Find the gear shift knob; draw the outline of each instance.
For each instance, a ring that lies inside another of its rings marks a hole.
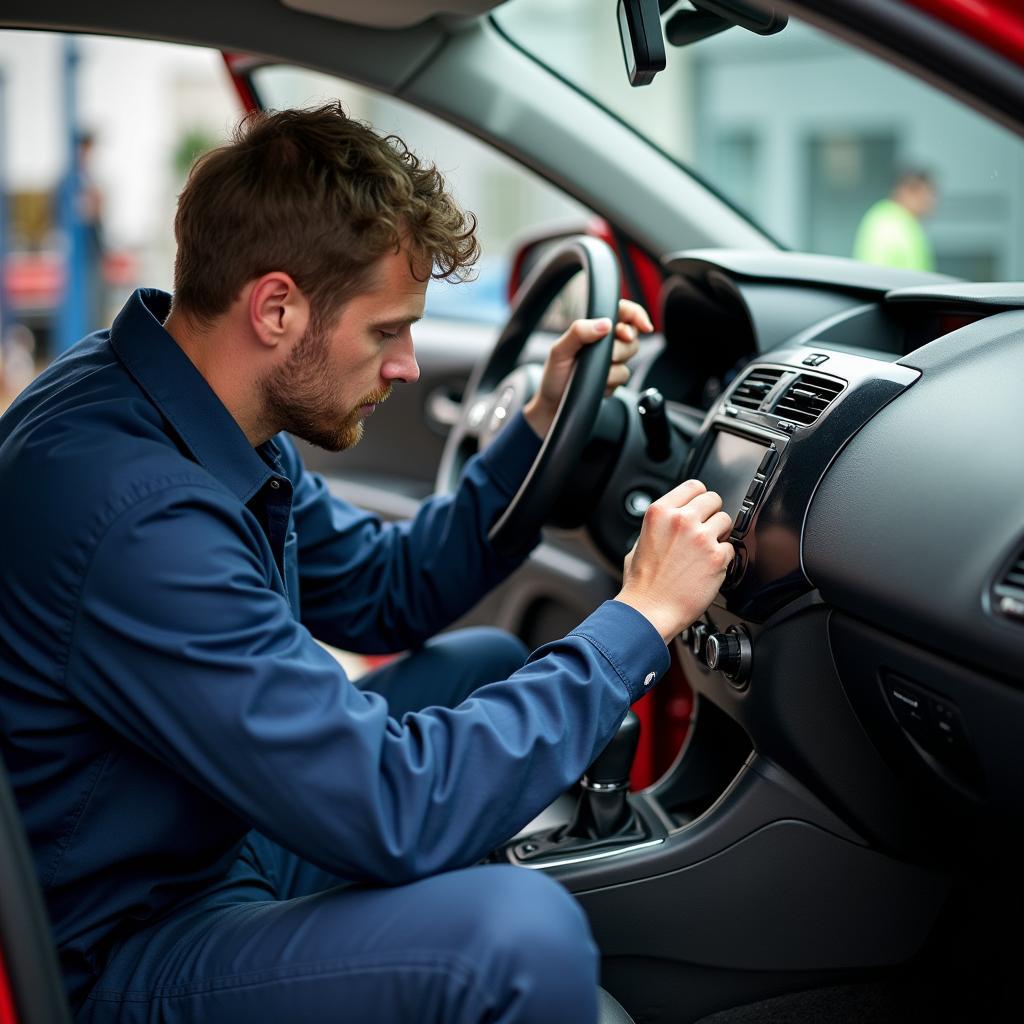
[[[594,760],[581,780],[581,793],[573,820],[566,826],[565,835],[592,840],[609,839],[628,827],[633,818],[628,802],[629,776],[639,737],[640,720],[630,709],[607,747]]]
[[[650,833],[642,818],[629,802],[629,777],[640,733],[640,720],[633,711],[628,711],[618,730],[604,750],[594,759],[581,780],[579,799],[571,821],[547,833],[518,843],[513,850],[518,861],[540,863],[544,860],[616,845],[627,845],[647,838]]]
[[[582,784],[585,788],[604,790],[628,787],[629,778],[638,743],[640,731],[640,720],[633,711],[629,710],[612,739],[600,754],[596,757],[583,776]]]

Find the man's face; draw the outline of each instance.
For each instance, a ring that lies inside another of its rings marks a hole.
[[[928,218],[934,210],[937,199],[937,193],[935,187],[927,181],[914,179],[903,183],[899,190],[898,201],[916,217],[920,219]]]
[[[937,204],[937,192],[934,186],[926,182],[921,182],[918,187],[917,209],[918,211],[917,215],[921,218],[926,218],[932,215]]]
[[[423,316],[427,280],[418,279],[410,268],[405,248],[399,252],[386,254],[375,265],[365,289],[347,301],[332,323],[326,326],[311,314],[310,326],[282,364],[262,380],[266,410],[278,427],[331,452],[350,448],[362,438],[364,420],[389,396],[394,382],[413,382],[420,376],[413,349],[411,325]],[[427,268],[417,268],[425,279]]]

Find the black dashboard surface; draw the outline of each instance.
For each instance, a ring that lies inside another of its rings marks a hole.
[[[993,615],[988,589],[1024,544],[1024,311],[1008,311],[955,331],[900,360],[900,364],[922,371],[920,380],[868,422],[827,471],[807,515],[803,549],[807,574],[828,601],[877,626],[1024,684],[1024,624]]]
[[[692,450],[686,474],[703,480],[707,472],[707,459],[722,431],[774,446],[779,452],[775,467],[765,473],[748,473],[743,479],[727,484],[755,490],[735,520],[734,544],[738,561],[722,594],[726,606],[737,614],[758,623],[813,587],[802,568],[801,543],[805,515],[819,481],[836,454],[872,416],[918,378],[917,372],[890,362],[842,352],[799,346],[770,352],[749,365],[708,416]],[[794,394],[833,394],[834,398],[818,400],[808,398],[810,412],[803,412],[789,397]],[[749,394],[763,379],[768,391]]]
[[[876,268],[850,260],[801,254],[693,250],[667,259],[665,347],[644,378],[654,384],[661,373],[667,396],[686,405],[687,395],[673,392],[672,360],[684,362],[695,350],[687,309],[703,324],[712,308],[724,334],[707,340],[706,348],[724,350],[731,366],[718,366],[723,389],[709,401],[685,471],[696,476],[717,432],[724,429],[779,442],[780,457],[741,541],[747,563],[742,580],[724,593],[727,607],[756,621],[799,594],[816,588],[827,602],[906,639],[1024,684],[1024,622],[992,613],[992,588],[1024,550],[1024,284],[959,282],[937,275]],[[842,390],[813,423],[788,422],[780,390],[831,377]],[[772,385],[761,404],[749,400],[747,381],[767,374]]]
[[[752,644],[751,675],[738,683],[716,671],[696,647],[686,667],[696,687],[748,731],[757,750],[774,750],[807,784],[825,789],[868,831],[892,838],[914,795],[883,822],[881,793],[898,782],[908,760],[952,793],[1024,812],[1024,779],[1015,754],[1024,711],[1024,285],[976,285],[921,275],[918,281],[842,261],[776,253],[769,262],[703,251],[678,255],[669,262],[664,349],[643,381],[657,383],[683,408],[693,411],[695,390],[683,364],[696,347],[686,309],[695,311],[694,324],[717,329],[705,342],[723,356],[715,371],[722,387],[703,387],[704,417],[684,471],[700,478],[707,454],[721,430],[779,448],[773,471],[755,477],[747,520],[733,536],[739,568],[703,620],[708,631],[745,628]],[[778,704],[769,691],[786,675],[776,658],[790,648],[809,609],[818,609],[820,657],[796,687],[809,708],[814,690],[841,685],[862,727],[895,775],[870,789],[846,779],[849,763],[860,763],[862,780],[873,771],[870,757],[834,741],[818,750],[816,722]],[[811,415],[790,400],[793,390],[804,391]],[[899,701],[921,702],[908,719]]]

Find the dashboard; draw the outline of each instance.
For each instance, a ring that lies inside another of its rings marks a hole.
[[[1018,751],[1024,728],[1024,445],[1024,285],[975,285],[822,257],[701,250],[669,258],[664,300],[665,342],[643,367],[640,385],[662,390],[689,437],[676,478],[696,477],[721,494],[734,523],[735,561],[721,593],[704,617],[676,642],[677,654],[697,692],[742,727],[756,753],[778,762],[880,847],[902,850],[952,841],[935,828],[939,815],[958,814],[1024,819],[1024,779]]]

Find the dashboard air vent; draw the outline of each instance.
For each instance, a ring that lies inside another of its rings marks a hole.
[[[997,613],[1024,624],[1024,549],[1022,549],[1013,562],[994,585],[992,592],[992,606]]]
[[[841,381],[809,374],[801,374],[786,390],[773,409],[773,413],[800,424],[807,425],[814,423],[832,401],[840,394],[845,386]]]
[[[729,401],[733,404],[742,408],[753,410],[757,410],[764,399],[776,384],[784,373],[783,369],[769,368],[758,368],[753,370],[745,376],[730,396]]]

